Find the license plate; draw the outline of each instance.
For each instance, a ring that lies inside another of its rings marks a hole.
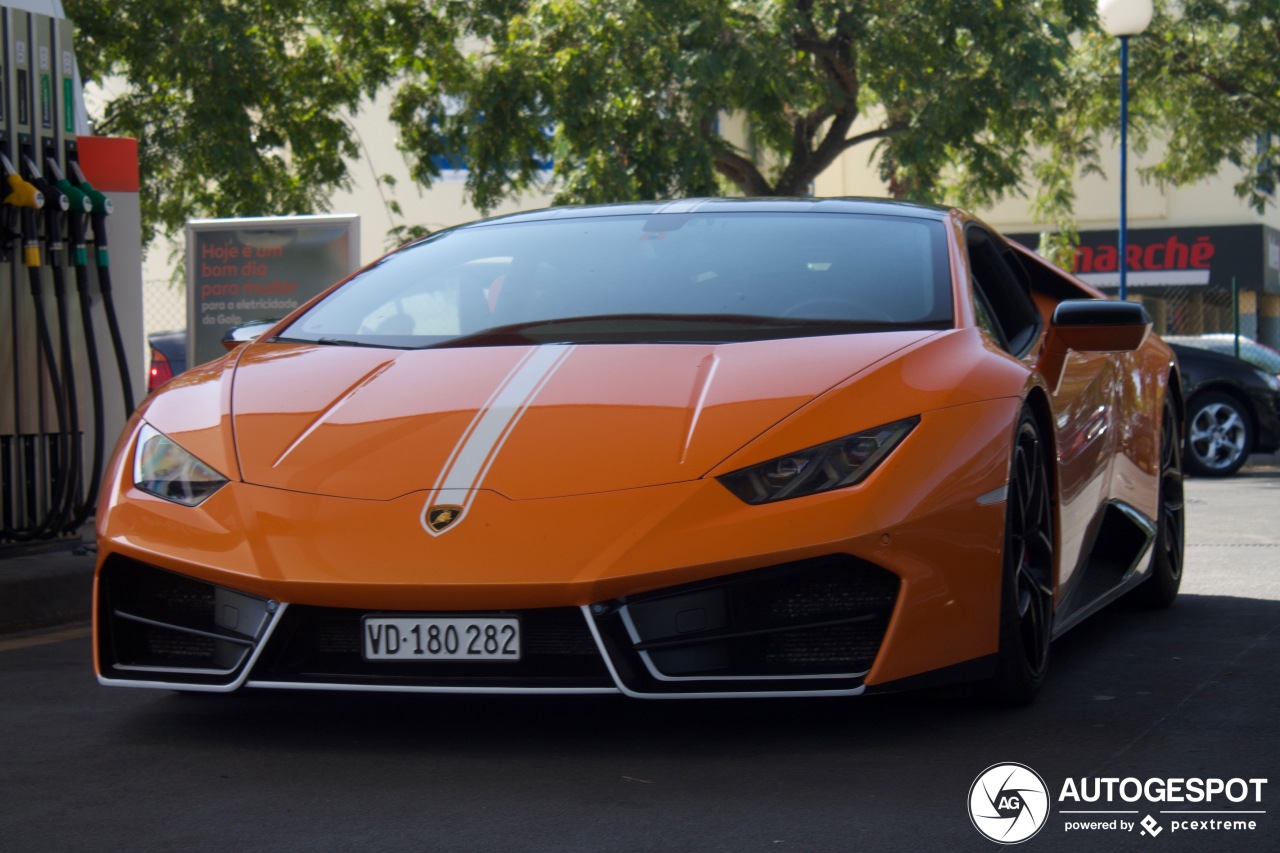
[[[520,619],[512,617],[461,616],[457,617],[365,617],[362,624],[364,659],[369,660],[404,660],[519,661],[521,656]]]

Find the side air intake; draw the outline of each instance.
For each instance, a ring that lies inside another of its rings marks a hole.
[[[600,634],[622,680],[635,692],[780,691],[841,689],[860,686],[879,650],[901,585],[896,574],[852,557],[836,555],[792,563],[602,603],[592,608]]]
[[[240,674],[276,611],[276,603],[121,557],[113,557],[101,570],[99,590],[99,643],[100,669],[106,677],[208,684],[230,684]]]

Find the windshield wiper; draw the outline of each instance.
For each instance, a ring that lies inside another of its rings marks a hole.
[[[404,346],[399,346],[389,343],[377,343],[366,341],[360,341],[348,339],[332,338],[318,338],[315,343],[326,345],[347,346],[378,348],[395,348],[404,349]]]
[[[288,343],[317,344],[329,346],[346,346],[376,348],[390,348],[403,349],[410,348],[403,344],[379,343],[331,337],[313,338],[306,338],[290,337],[281,335],[271,338],[269,342],[276,343]]]
[[[708,331],[724,326],[738,331],[744,327],[775,329],[795,327],[795,321],[753,315],[637,313],[623,314],[589,315],[528,321],[489,328],[431,344],[424,348],[448,348],[452,347],[586,343],[670,342],[674,332],[676,342],[686,342],[678,333],[686,328],[699,335],[698,341],[706,340]],[[674,329],[665,324],[677,324]]]

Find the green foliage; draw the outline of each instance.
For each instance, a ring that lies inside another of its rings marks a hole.
[[[340,18],[345,3],[302,0],[66,0],[66,13],[77,25],[77,55],[86,79],[107,80],[120,92],[95,119],[97,132],[137,137],[142,168],[144,240],[158,231],[175,232],[190,217],[305,213],[324,210],[331,190],[349,185],[348,162],[359,155],[356,141],[345,117],[378,80],[376,66],[344,56]]]
[[[1026,139],[1032,120],[1047,109],[1057,89],[1051,83],[1069,57],[1068,31],[1083,19],[1078,4],[1018,0],[945,3],[895,0],[825,3],[808,0],[505,0],[436,8],[436,27],[453,26],[448,45],[422,41],[399,59],[404,78],[394,113],[417,179],[425,184],[437,175],[430,157],[445,149],[465,158],[470,168],[468,191],[484,210],[540,181],[539,160],[553,158],[558,202],[592,202],[714,194],[729,190],[755,196],[807,194],[815,178],[851,147],[878,146],[894,196],[938,201],[947,189],[968,201],[989,201],[1016,184],[1026,160]],[[733,136],[740,125],[746,128],[746,140]]]
[[[1163,182],[1178,184],[1196,181],[1217,174],[1225,162],[1240,168],[1244,174],[1235,186],[1237,194],[1260,212],[1275,199],[1269,188],[1280,186],[1280,8],[1274,0],[1188,0],[1178,9],[1169,2],[1147,35],[1135,40],[1133,55],[1135,101],[1154,118],[1165,135],[1167,147],[1159,165],[1147,171],[1148,176]]]
[[[1280,9],[1273,0],[1191,0],[1179,3],[1156,3],[1156,14],[1146,33],[1130,38],[1130,141],[1137,153],[1157,145],[1158,163],[1141,170],[1140,177],[1167,185],[1187,185],[1219,174],[1227,164],[1240,170],[1235,193],[1259,212],[1276,200],[1270,188],[1280,186]],[[1031,137],[1039,153],[1030,171],[1034,188],[1031,210],[1036,218],[1052,227],[1043,247],[1052,257],[1067,258],[1077,237],[1072,211],[1076,177],[1101,172],[1098,155],[1101,146],[1114,146],[1119,125],[1119,42],[1091,24],[1079,33],[1070,60],[1055,83],[1054,109],[1032,122]]]

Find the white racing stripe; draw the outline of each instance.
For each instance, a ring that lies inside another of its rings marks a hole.
[[[500,383],[470,423],[451,453],[419,516],[423,528],[433,537],[457,526],[461,521],[503,445],[530,404],[576,347],[571,345],[545,345],[529,349]],[[437,530],[427,521],[431,509],[440,506],[458,507],[452,521]]]

